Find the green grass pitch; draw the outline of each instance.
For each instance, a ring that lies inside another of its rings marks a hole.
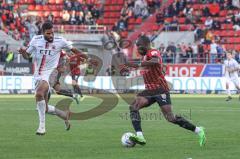
[[[120,138],[124,132],[134,132],[128,117],[128,105],[121,99],[118,105],[111,111],[98,117],[84,121],[71,121],[72,127],[69,132],[65,132],[63,122],[55,116],[47,115],[46,122],[47,133],[44,137],[34,135],[38,125],[38,118],[35,106],[33,95],[0,95],[0,159],[76,159],[190,159],[240,159],[240,103],[236,96],[231,102],[225,102],[225,96],[221,95],[172,95],[172,101],[175,113],[183,115],[197,125],[201,125],[206,128],[207,138],[207,144],[204,148],[199,147],[198,140],[196,135],[179,127],[166,122],[159,113],[159,107],[155,105],[142,111],[143,118],[142,125],[147,142],[147,146],[137,146],[133,148],[123,148],[120,142]],[[95,106],[100,100],[96,98],[88,98],[86,97],[79,106],[73,103],[71,107],[72,111],[77,112],[89,110]],[[53,105],[63,98],[62,96],[53,96],[49,103]]]

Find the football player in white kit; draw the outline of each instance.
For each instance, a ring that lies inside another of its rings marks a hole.
[[[232,99],[231,94],[230,87],[229,89],[229,84],[232,82],[239,91],[240,89],[238,76],[239,66],[238,62],[234,59],[233,60],[232,53],[228,52],[227,53],[227,58],[224,62],[225,70],[226,84],[226,88],[228,96],[226,100],[226,101],[230,101]]]
[[[84,54],[82,54],[77,49],[72,46],[72,44],[61,37],[55,37],[54,35],[53,26],[51,22],[45,22],[42,26],[42,31],[43,35],[38,35],[33,37],[27,49],[23,48],[20,48],[19,53],[22,54],[25,59],[32,57],[33,58],[34,66],[35,93],[36,103],[38,111],[39,119],[39,126],[36,133],[38,135],[44,135],[46,131],[45,128],[45,113],[56,115],[65,120],[66,130],[70,130],[70,124],[68,120],[71,112],[66,112],[58,109],[53,106],[48,105],[48,94],[50,90],[49,79],[50,74],[57,68],[60,56],[61,50],[64,49],[69,49],[76,54],[80,54],[83,58],[88,59],[88,57]]]

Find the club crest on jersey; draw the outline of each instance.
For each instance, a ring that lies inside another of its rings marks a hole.
[[[56,49],[55,44],[54,46],[53,44],[52,49]]]

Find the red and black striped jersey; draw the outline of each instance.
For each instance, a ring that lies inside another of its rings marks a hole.
[[[161,89],[165,92],[168,92],[169,90],[169,88],[166,80],[163,73],[162,68],[162,61],[161,54],[158,50],[154,49],[152,49],[147,52],[147,53],[143,58],[143,63],[144,61],[148,61],[150,60],[154,57],[159,59],[159,64],[158,64],[151,66],[144,67],[143,74],[144,81],[145,87],[146,89],[151,90]]]

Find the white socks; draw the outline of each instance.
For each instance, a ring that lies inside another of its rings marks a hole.
[[[62,119],[65,120],[67,119],[67,113],[63,111],[58,109],[54,106],[50,105],[48,105],[48,109],[47,113],[52,115],[56,115]]]
[[[196,127],[194,132],[197,134],[199,134],[201,131],[200,127]]]
[[[140,132],[136,132],[137,136],[143,136],[143,133],[139,131]]]
[[[55,107],[51,105],[48,105],[48,109],[47,113],[54,115],[56,115]]]
[[[39,128],[44,128],[45,130],[45,117],[46,105],[45,100],[41,100],[43,101],[39,101],[37,102],[37,106],[39,117]]]

